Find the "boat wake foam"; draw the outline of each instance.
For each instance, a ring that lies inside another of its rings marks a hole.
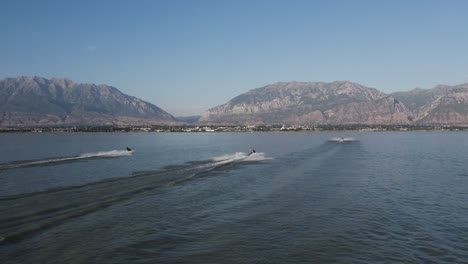
[[[356,139],[351,137],[342,138],[334,137],[335,138],[331,138],[327,141],[332,142],[353,142],[360,141]]]
[[[233,154],[224,155],[216,157],[210,159],[216,162],[224,162],[222,161],[230,162],[251,161],[255,161],[270,160],[271,158],[266,157],[264,152],[256,152],[249,155],[248,153],[242,152],[237,152]]]
[[[21,160],[4,163],[0,163],[0,170],[12,169],[16,168],[27,167],[42,166],[60,164],[60,163],[77,161],[90,159],[97,158],[112,158],[126,156],[131,156],[133,153],[133,151],[121,150],[112,150],[110,151],[104,151],[93,153],[87,153],[76,156],[61,157],[49,158],[37,160]]]
[[[131,199],[143,194],[187,182],[199,176],[206,175],[212,171],[230,165],[237,165],[253,163],[268,159],[264,153],[254,153],[250,155],[242,152],[237,153],[215,157],[211,159],[202,161],[194,161],[183,164],[169,166],[160,170],[150,171],[134,172],[131,176],[107,179],[76,186],[63,187],[32,193],[25,193],[16,195],[0,197],[0,244],[12,242],[59,224],[70,219],[97,211]],[[122,151],[103,152],[84,154],[73,159],[84,158],[125,156],[132,154]]]

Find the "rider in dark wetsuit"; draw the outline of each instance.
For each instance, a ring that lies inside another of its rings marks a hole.
[[[247,155],[249,156],[253,154],[254,153],[256,153],[255,149],[251,149],[253,150]]]
[[[128,147],[126,147],[127,152],[128,151],[132,151],[132,149]]]

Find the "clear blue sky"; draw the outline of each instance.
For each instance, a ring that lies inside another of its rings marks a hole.
[[[468,82],[468,0],[379,1],[341,0],[308,1],[254,0],[204,0],[94,1],[3,0],[0,4],[0,78],[30,75],[45,77],[66,77],[77,82],[102,83],[114,86],[124,92],[155,104],[174,115],[201,114],[204,110],[226,102],[232,98],[251,89],[280,81],[324,81],[347,80],[378,89],[384,92],[405,91],[418,87],[431,88],[438,84],[456,84]]]

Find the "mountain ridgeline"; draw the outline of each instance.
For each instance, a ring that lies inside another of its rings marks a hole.
[[[412,122],[412,114],[405,106],[394,98],[375,89],[348,82],[335,82],[331,83],[315,82],[281,82],[252,90],[231,100],[226,104],[211,109],[202,116],[201,121],[218,122],[229,120],[234,123],[243,123],[248,122],[260,124],[280,123],[293,124],[309,124],[313,125],[328,124],[408,124]]]
[[[23,77],[7,78],[0,81],[0,126],[4,127],[61,125],[65,126],[74,125],[118,126],[164,124],[180,124],[173,116],[154,105],[123,93],[114,87],[103,85],[74,83],[72,80],[55,78],[48,79],[37,77]]]
[[[255,89],[234,98],[225,104],[218,106],[207,111],[203,114],[199,121],[206,124],[223,124],[230,125],[251,124],[264,125],[268,124],[337,125],[345,124],[390,125],[408,125],[412,124],[427,125],[468,125],[468,84],[453,86],[438,86],[429,90],[416,89],[412,91],[396,93],[388,95],[377,90],[353,83],[344,81],[331,82],[333,83],[315,82],[280,82]]]
[[[277,125],[285,124],[294,125],[437,125],[468,126],[468,83],[454,86],[440,85],[430,89],[414,89],[410,91],[385,94],[376,89],[345,81],[338,81],[330,83],[318,82],[280,82],[255,89],[234,98],[225,104],[209,109],[200,117],[196,116],[176,118],[153,104],[125,94],[113,87],[105,85],[75,83],[68,79],[32,77],[23,77],[0,79],[0,127],[55,126],[129,126],[152,125]]]

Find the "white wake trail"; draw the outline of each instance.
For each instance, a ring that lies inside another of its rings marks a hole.
[[[78,157],[76,158],[84,158],[103,157],[114,157],[127,156],[131,156],[133,153],[133,151],[121,150],[112,150],[110,151],[103,151],[95,153],[88,153],[82,154]]]
[[[265,156],[265,153],[261,152],[258,152],[250,154],[243,152],[235,152],[237,153],[219,156],[211,158],[213,161],[221,163],[241,162],[244,161],[256,161],[268,160],[273,159]]]
[[[342,138],[335,137],[333,137],[335,138],[331,138],[327,141],[334,142],[349,142],[360,141],[356,139],[355,138],[349,137]]]
[[[38,166],[45,165],[51,165],[56,163],[76,161],[89,159],[96,158],[110,158],[126,156],[131,156],[133,153],[133,151],[121,150],[113,150],[109,151],[104,151],[93,153],[87,153],[76,156],[63,157],[55,158],[51,158],[39,160],[26,160],[14,161],[2,164],[0,164],[0,170],[17,168]]]

